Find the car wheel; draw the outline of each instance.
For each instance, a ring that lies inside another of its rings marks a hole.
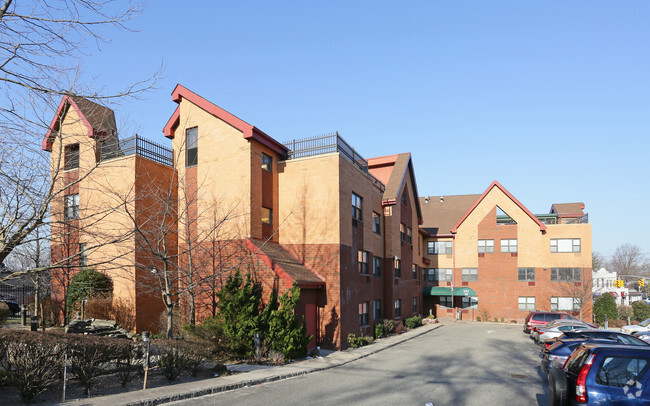
[[[559,374],[559,370],[555,368],[550,368],[550,372],[548,376],[549,393],[550,401],[551,406],[568,406],[568,398],[566,384],[566,379]]]

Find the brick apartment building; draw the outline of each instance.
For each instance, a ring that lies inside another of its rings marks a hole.
[[[165,265],[181,276],[173,282],[180,290],[192,288],[198,321],[215,311],[214,291],[235,268],[250,273],[262,284],[266,297],[274,290],[281,294],[295,283],[302,288],[297,314],[304,317],[313,345],[345,349],[348,333],[372,335],[374,322],[385,319],[399,320],[418,314],[452,315],[455,307],[466,317],[484,310],[492,316],[521,320],[526,315],[518,301],[524,298],[525,309],[566,305],[564,297],[553,293],[558,284],[545,277],[556,272],[563,279],[569,267],[588,269],[591,276],[591,245],[589,224],[548,224],[531,214],[496,182],[481,196],[461,199],[463,204],[454,204],[452,196],[437,208],[435,198],[419,198],[411,154],[397,154],[365,160],[337,134],[281,143],[256,128],[178,84],[171,96],[177,106],[162,131],[172,144],[171,150],[140,138],[119,140],[112,110],[73,96],[64,98],[43,141],[43,149],[51,151],[52,175],[56,177],[63,196],[52,204],[52,261],[63,264],[52,279],[60,288],[81,267],[93,267],[113,277],[115,299],[130,304],[138,331],[155,328],[164,309],[159,292],[153,289]],[[498,245],[494,252],[477,253],[477,235]],[[533,268],[537,276],[519,283],[516,269]],[[564,253],[567,238],[580,240],[579,252]],[[517,250],[501,254],[498,243],[514,239]],[[456,296],[462,286],[469,297],[478,298],[478,309],[471,310],[477,301]],[[561,223],[566,211],[559,205],[560,212],[547,216]],[[497,216],[496,205],[508,213],[508,219]],[[455,300],[443,295],[453,287]],[[449,241],[450,252],[437,250]],[[550,253],[554,240],[559,254]]]
[[[591,321],[591,228],[582,203],[553,204],[549,214],[535,216],[501,185],[495,180],[482,195],[434,196],[420,198],[424,220],[422,227],[426,232],[427,285],[424,291],[424,310],[441,317],[470,319],[520,321],[532,310],[553,310],[568,311]]]

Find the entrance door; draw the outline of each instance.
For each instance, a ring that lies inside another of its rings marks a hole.
[[[316,347],[317,327],[317,308],[316,304],[310,303],[305,303],[305,313],[306,331],[307,335],[311,335],[312,338],[307,347],[309,349],[313,349]]]

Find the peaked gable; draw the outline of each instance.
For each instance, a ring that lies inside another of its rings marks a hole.
[[[289,149],[254,126],[249,124],[179,84],[177,85],[172,93],[172,100],[179,104],[184,99],[242,132],[245,139],[256,141],[282,156],[286,156]],[[163,129],[165,137],[173,139],[180,120],[180,106],[177,107]]]
[[[382,200],[382,205],[395,205],[400,199],[400,195],[406,186],[405,181],[407,173],[410,175],[412,192],[414,197],[413,202],[416,208],[418,223],[422,224],[423,219],[420,204],[418,197],[417,186],[410,153],[402,153],[394,155],[368,159],[368,165],[369,171],[386,185]]]
[[[96,137],[109,135],[117,130],[114,113],[111,109],[81,97],[77,96],[66,95],[62,99],[41,145],[42,149],[51,152],[55,132],[59,131],[60,124],[67,114],[70,108],[75,111],[88,131],[88,137]]]
[[[502,192],[517,206],[535,223],[538,225],[541,232],[545,232],[547,228],[546,226],[522,204],[499,183],[495,180],[486,190],[476,201],[473,205],[458,222],[451,230],[452,235],[456,233],[458,229],[462,224],[478,206],[488,195],[494,188],[498,188]]]

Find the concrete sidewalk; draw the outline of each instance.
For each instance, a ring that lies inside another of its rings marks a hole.
[[[204,380],[149,389],[142,391],[132,391],[119,394],[72,401],[65,404],[78,405],[95,405],[99,406],[116,405],[134,405],[152,406],[201,396],[285,379],[340,366],[382,351],[406,341],[430,332],[442,326],[442,324],[430,324],[389,337],[377,340],[372,344],[364,347],[342,351],[329,352],[322,357],[298,361],[284,365],[257,369],[247,372]]]

